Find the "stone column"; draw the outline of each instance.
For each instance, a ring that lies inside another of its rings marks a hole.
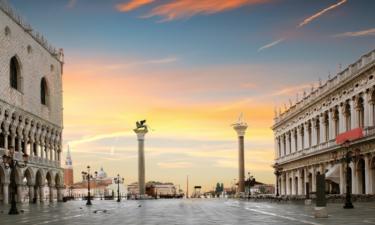
[[[305,194],[304,193],[304,185],[303,187],[304,183],[304,182],[303,178],[304,179],[302,176],[302,170],[299,170],[298,183],[298,193],[296,194],[301,195]]]
[[[346,166],[345,164],[347,163],[341,163],[340,166],[340,185],[339,183],[340,187],[340,194],[345,194],[346,192],[346,175],[345,170]]]
[[[335,130],[335,122],[333,114],[334,114],[334,109],[330,110],[329,110],[328,114],[329,128],[329,136],[328,134],[329,140],[333,140],[335,137],[334,138]]]
[[[311,192],[316,192],[316,172],[315,168],[312,168],[312,188]]]
[[[303,126],[304,124],[304,144],[303,148],[304,150],[309,148],[310,147],[309,144],[309,134],[308,123],[304,123]]]
[[[239,171],[238,184],[239,182],[238,188],[238,192],[241,193],[245,192],[244,179],[245,181],[245,169],[244,142],[244,138],[247,127],[248,127],[246,123],[242,122],[239,122],[235,124],[234,123],[233,127],[237,134],[238,138],[238,153]]]
[[[371,172],[370,164],[370,160],[368,156],[367,155],[364,159],[365,165],[365,193],[362,194],[370,194],[371,188],[370,178]]]
[[[62,195],[63,188],[62,187],[58,187],[57,190],[57,198],[58,202],[62,202],[63,200],[63,193]]]
[[[17,202],[20,203],[22,202],[23,198],[23,185],[19,184],[17,184]]]
[[[346,122],[345,107],[345,103],[342,103],[344,104],[340,106],[339,115],[339,132],[340,130],[339,134],[345,132],[346,130]]]
[[[143,129],[134,129],[134,131],[137,135],[138,143],[138,178],[139,192],[140,196],[144,196],[145,194],[146,189],[145,186],[145,164],[144,147],[144,143],[145,135],[146,135],[148,131],[147,129],[141,130]]]
[[[49,202],[54,202],[54,201],[55,195],[54,197],[55,186],[52,182],[49,186]]]
[[[34,186],[33,185],[29,185],[28,187],[29,191],[29,203],[33,203],[33,200],[35,195],[34,190]]]
[[[291,191],[291,195],[296,195],[295,184],[295,172],[292,171],[291,173],[292,183]]]
[[[9,183],[3,183],[3,202],[4,204],[8,204],[9,202]]]
[[[320,144],[325,143],[326,143],[326,128],[325,116],[321,116],[320,119],[320,141],[319,139]],[[329,119],[328,121],[328,127],[329,125]],[[328,136],[329,134],[329,133],[327,134]]]
[[[285,191],[284,182],[284,178],[285,176],[283,172],[280,177],[280,185],[279,183],[280,187],[280,195],[284,195]]]
[[[44,186],[39,186],[39,199],[42,204],[44,201]]]
[[[356,179],[357,181],[356,173],[356,169],[352,161],[350,164],[352,178],[351,180],[352,194],[357,194],[357,190]]]
[[[317,122],[315,118],[313,121],[312,119],[312,127],[311,132],[312,130],[312,142],[311,146],[313,146],[317,145],[317,135],[318,137],[317,132],[317,127],[316,129]]]
[[[286,172],[285,182],[286,186],[286,195],[290,195],[291,194],[290,179],[290,172]]]

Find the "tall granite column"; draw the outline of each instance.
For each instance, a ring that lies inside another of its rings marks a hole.
[[[245,132],[248,126],[247,125],[244,121],[240,119],[237,123],[233,124],[233,127],[236,132],[237,132],[238,137],[238,141],[239,149],[238,147],[239,163],[239,176],[238,180],[239,182],[238,189],[238,193],[242,193],[245,192],[245,185],[244,187],[245,179],[245,168],[244,149],[244,140]]]
[[[141,197],[145,195],[146,188],[145,185],[145,165],[144,146],[144,142],[145,136],[148,131],[147,129],[134,129],[134,131],[137,135],[138,143],[138,180],[139,190],[139,194]]]

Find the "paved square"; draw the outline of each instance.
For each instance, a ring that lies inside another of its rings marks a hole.
[[[59,203],[40,205],[21,205],[24,213],[17,216],[10,216],[6,214],[8,208],[1,206],[0,225],[21,224],[31,224],[35,225],[48,224],[86,224],[91,225],[102,224],[205,224],[279,224],[291,225],[310,224],[314,225],[337,224],[355,225],[360,224],[375,224],[375,203],[356,203],[354,210],[343,210],[341,204],[330,204],[328,208],[329,215],[329,219],[317,219],[313,218],[313,214],[312,207],[301,205],[251,202],[231,200],[203,199],[193,199],[189,200],[161,200],[139,201],[124,201],[120,203],[109,201],[95,201],[93,206],[87,207],[83,201],[74,201],[66,203]]]

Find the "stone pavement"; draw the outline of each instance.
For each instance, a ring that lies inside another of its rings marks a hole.
[[[343,224],[347,225],[370,224],[375,224],[375,203],[355,203],[355,209],[351,210],[346,210],[342,209],[342,204],[328,204],[329,219],[317,219],[313,218],[312,206],[305,206],[301,204],[284,204],[217,199],[193,199],[185,200],[177,199],[175,200],[124,201],[120,203],[112,201],[93,201],[94,206],[87,207],[83,201],[74,201],[66,203],[59,203],[39,205],[22,205],[23,213],[17,216],[10,216],[6,214],[9,207],[0,206],[0,225],[7,225],[29,224],[36,225],[48,224],[59,225],[67,224],[71,225],[78,224],[82,225],[127,224],[171,224],[175,225],[184,224],[256,224],[299,225],[303,224],[320,225],[333,224],[338,225]]]

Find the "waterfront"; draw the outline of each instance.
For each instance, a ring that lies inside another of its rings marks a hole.
[[[94,205],[90,207],[85,206],[84,201],[75,201],[64,203],[59,203],[39,205],[21,205],[24,213],[18,216],[10,216],[5,214],[6,210],[3,205],[1,208],[0,220],[2,225],[15,224],[31,224],[35,225],[48,224],[88,224],[92,225],[99,224],[211,224],[309,224],[317,225],[334,224],[375,224],[375,216],[373,212],[375,209],[375,203],[356,203],[354,210],[343,210],[341,204],[328,204],[329,219],[315,219],[312,215],[312,207],[295,204],[280,204],[260,202],[252,202],[218,199],[182,199],[180,200],[161,200],[139,201],[125,201],[118,203],[111,201],[94,201]]]

